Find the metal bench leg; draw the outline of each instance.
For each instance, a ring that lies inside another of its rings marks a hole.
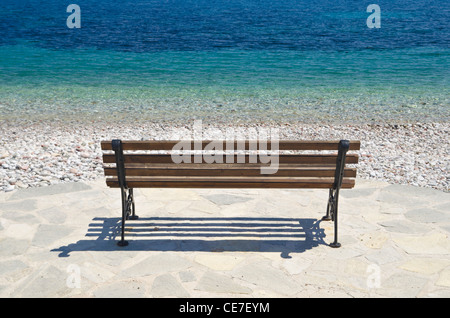
[[[339,143],[336,167],[335,180],[333,186],[330,190],[327,208],[327,213],[322,220],[332,220],[334,223],[334,240],[329,247],[338,248],[342,245],[338,241],[338,205],[339,191],[341,187],[344,175],[345,162],[346,158],[346,154],[349,148],[350,143],[346,140],[341,140]]]
[[[128,242],[124,239],[125,227],[125,222],[127,218],[128,213],[127,209],[126,190],[127,189],[121,188],[122,200],[122,212],[121,231],[121,240],[116,244],[121,247],[129,245],[128,244]]]
[[[133,220],[137,220],[139,218],[135,213],[135,207],[134,196],[133,189],[131,188],[129,189],[128,200],[128,204],[131,205],[131,216],[130,214],[129,219]]]
[[[330,189],[329,192],[329,196],[327,206],[326,215],[323,217],[322,218],[323,221],[330,221],[332,220],[331,215],[331,207],[333,203],[331,201],[333,197],[333,189]]]
[[[337,248],[341,247],[341,245],[342,244],[338,243],[338,205],[339,187],[335,192],[333,198],[332,213],[332,219],[334,223],[334,239],[333,243],[330,244],[330,247]]]
[[[126,220],[136,220],[139,218],[138,217],[135,213],[135,206],[133,193],[133,189],[127,189],[123,188],[121,189],[122,195],[122,214],[121,235],[121,239],[118,243],[119,246],[127,246],[128,242],[124,239],[125,225]]]
[[[112,148],[115,153],[117,176],[119,184],[121,189],[122,205],[121,237],[121,240],[117,244],[120,246],[127,246],[128,242],[124,239],[125,231],[125,221],[130,218],[135,219],[139,218],[135,214],[135,208],[133,190],[132,188],[128,188],[126,182],[125,166],[124,161],[123,149],[121,140],[116,139],[112,141]]]
[[[337,219],[338,209],[338,201],[339,189],[330,189],[327,207],[327,211],[325,216],[321,219],[324,221],[333,221],[334,223],[334,239],[333,243],[330,244],[330,247],[337,248],[341,246],[341,245],[338,241],[338,223]]]

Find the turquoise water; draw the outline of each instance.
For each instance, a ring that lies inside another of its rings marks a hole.
[[[201,118],[220,118],[224,120],[287,120],[341,122],[406,121],[449,121],[450,53],[448,31],[448,14],[442,1],[408,2],[404,1],[380,2],[382,10],[382,28],[368,29],[365,20],[369,14],[359,1],[330,2],[287,1],[282,3],[249,0],[233,1],[147,1],[137,2],[127,1],[108,7],[108,1],[79,1],[83,17],[81,29],[68,29],[64,22],[68,15],[65,6],[51,1],[4,1],[0,6],[0,28],[7,31],[0,36],[0,119],[23,118],[53,118],[156,120],[167,120]]]

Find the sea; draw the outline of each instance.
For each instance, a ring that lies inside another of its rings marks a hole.
[[[233,122],[259,121],[264,122],[351,123],[450,122],[450,6],[447,0],[205,0],[0,0],[0,120],[77,120],[118,122],[133,121],[177,121],[200,119]]]

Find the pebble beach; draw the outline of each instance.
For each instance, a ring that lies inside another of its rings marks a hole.
[[[114,138],[138,140],[169,140],[192,128],[192,122],[126,122],[119,124],[95,121],[89,122],[69,121],[52,121],[2,120],[0,126],[0,191],[8,192],[23,188],[42,187],[61,183],[97,180],[104,177],[100,141]],[[361,140],[360,161],[358,165],[358,176],[365,179],[385,181],[394,184],[403,184],[436,189],[446,192],[450,191],[450,142],[449,138],[450,126],[449,122],[435,123],[364,124],[343,124],[333,125],[288,121],[284,122],[254,122],[238,123],[216,120],[203,123],[204,132],[203,139],[218,139],[221,130],[231,127],[244,132],[249,129],[277,128],[281,139],[331,140],[348,139]]]

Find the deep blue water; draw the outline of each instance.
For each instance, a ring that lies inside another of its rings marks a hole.
[[[126,113],[139,114],[138,118],[169,119],[177,117],[208,116],[305,120],[449,120],[450,48],[450,8],[445,0],[336,1],[286,0],[133,0],[114,1],[98,0],[45,1],[31,0],[0,0],[0,118],[27,116],[121,116]],[[81,29],[71,29],[66,26],[67,5],[77,3],[81,9]],[[368,28],[366,7],[373,2],[381,7],[381,28]]]

